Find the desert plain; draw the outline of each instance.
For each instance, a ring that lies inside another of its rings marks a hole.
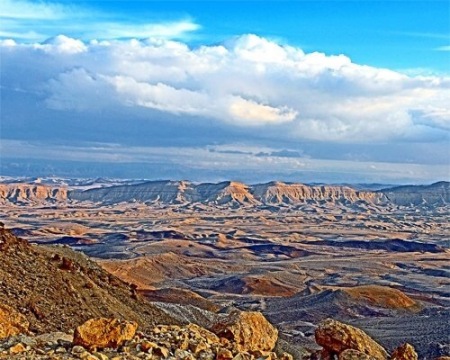
[[[20,183],[8,181],[1,185],[0,220],[18,236],[36,244],[68,246],[91,257],[105,269],[123,280],[136,285],[138,291],[152,301],[193,305],[212,312],[233,308],[261,311],[280,330],[280,337],[292,348],[315,348],[314,329],[321,320],[331,317],[360,327],[390,351],[405,341],[415,345],[421,359],[449,354],[450,315],[449,184],[374,190],[337,186],[309,186],[296,184],[272,183],[252,186],[234,182],[200,185],[183,182],[156,182],[82,185]]]

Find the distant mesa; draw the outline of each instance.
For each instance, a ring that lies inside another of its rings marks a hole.
[[[0,202],[7,202],[19,204],[40,203],[45,202],[50,203],[63,202],[68,200],[68,193],[66,187],[54,187],[45,185],[31,184],[0,184]]]
[[[373,206],[423,206],[428,207],[445,206],[450,204],[450,183],[444,181],[425,186],[400,186],[374,191],[358,190],[349,186],[319,185],[312,186],[298,183],[271,182],[262,184],[249,185],[238,182],[228,181],[217,183],[202,183],[198,184],[186,181],[150,181],[137,183],[133,181],[117,185],[102,178],[100,183],[88,182],[75,183],[68,190],[67,186],[55,185],[12,183],[0,183],[0,202],[21,205],[33,203],[43,203],[48,204],[78,202],[88,202],[106,205],[125,203],[160,204],[199,204],[212,206],[241,207],[271,207],[303,205],[307,204],[316,205],[322,205],[327,203],[345,206],[355,206],[363,204]],[[90,185],[86,190],[86,183]]]
[[[406,206],[421,206],[419,205],[432,206],[446,205],[450,204],[450,182],[442,181],[426,186],[427,185],[409,186],[399,186],[378,191],[378,193],[382,193],[389,201],[397,205]]]

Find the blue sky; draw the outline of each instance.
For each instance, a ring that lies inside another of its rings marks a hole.
[[[249,181],[270,180],[345,182],[428,182],[449,177],[450,81],[450,5],[447,1],[85,1],[41,1],[5,0],[0,3],[1,74],[1,174],[94,176],[96,168],[101,176],[141,177],[154,178],[181,177],[196,180],[219,180],[226,178]]]

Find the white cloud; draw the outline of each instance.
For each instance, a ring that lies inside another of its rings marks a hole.
[[[69,54],[74,54],[78,53],[85,52],[87,49],[86,45],[81,41],[76,39],[73,39],[63,35],[59,35],[55,37],[48,40],[42,45],[36,45],[37,48],[41,48],[45,51]]]
[[[447,46],[441,46],[435,49],[438,51],[450,51],[450,45],[445,45]]]
[[[116,108],[126,109],[132,119],[133,110],[145,108],[180,116],[180,121],[186,122],[185,115],[216,121],[241,128],[263,126],[259,132],[267,137],[321,140],[341,142],[380,142],[398,139],[427,141],[439,138],[448,138],[450,119],[450,79],[443,76],[410,76],[393,71],[355,64],[345,55],[330,56],[320,53],[305,54],[301,49],[283,45],[255,35],[244,35],[219,45],[207,46],[192,49],[182,42],[164,39],[93,41],[86,43],[60,35],[48,43],[27,45],[4,41],[0,44],[4,50],[2,73],[7,73],[16,88],[41,88],[48,107],[62,111],[86,111]]]

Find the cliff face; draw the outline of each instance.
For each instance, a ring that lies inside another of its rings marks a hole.
[[[68,198],[68,192],[66,188],[62,187],[53,187],[44,185],[28,184],[0,184],[0,202],[22,203],[26,204],[27,203],[58,202],[66,201]]]
[[[84,201],[99,202],[107,204],[125,202],[152,202],[175,203],[184,201],[184,193],[189,192],[189,184],[179,181],[155,181],[153,182],[146,182],[141,184],[131,185],[123,185],[90,189],[85,191],[76,190],[69,192],[69,198],[73,200]]]
[[[287,184],[279,182],[273,182],[266,184],[260,184],[253,186],[253,194],[262,202],[268,204],[280,204],[284,203],[288,204],[303,203],[310,201],[346,202],[351,203],[362,201],[369,203],[382,203],[385,199],[383,195],[372,192],[364,191],[358,191],[349,187],[341,186],[309,186],[302,184]]]
[[[382,193],[355,190],[349,187],[339,186],[309,186],[302,184],[287,184],[279,182],[274,182],[265,184],[249,185],[238,182],[230,182],[194,184],[188,182],[161,181],[157,182],[149,182],[137,185],[127,185],[83,191],[74,191],[69,194],[69,198],[75,200],[108,203],[114,203],[135,201],[142,202],[157,202],[170,204],[183,203],[200,203],[218,205],[266,205],[297,204],[321,201],[329,202],[352,203],[360,201],[376,204],[384,203],[386,199]]]

